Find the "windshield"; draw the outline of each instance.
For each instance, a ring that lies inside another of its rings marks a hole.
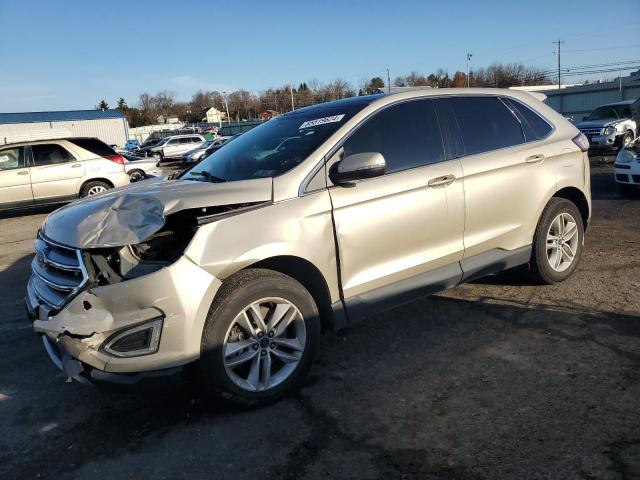
[[[302,162],[323,142],[349,119],[378,96],[356,97],[363,100],[340,101],[309,107],[276,117],[234,139],[232,142],[226,142],[224,148],[219,149],[183,175],[181,179],[204,181],[233,181],[277,176],[293,168]]]
[[[630,117],[630,106],[619,105],[621,106],[605,106],[599,107],[595,110],[589,115],[588,120],[600,120],[611,119],[626,118]]]

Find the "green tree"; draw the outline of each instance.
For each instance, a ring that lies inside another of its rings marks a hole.
[[[97,106],[96,109],[101,110],[105,110],[109,109],[109,105],[107,103],[103,98]]]
[[[383,79],[379,77],[373,77],[367,86],[366,90],[368,94],[370,94],[374,93],[380,89],[384,89],[385,85],[385,84]]]
[[[120,97],[117,103],[117,109],[124,112],[128,107],[124,98],[122,97]]]

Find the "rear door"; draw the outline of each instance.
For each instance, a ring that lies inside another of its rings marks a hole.
[[[163,155],[166,157],[172,157],[180,154],[180,143],[181,139],[177,138],[173,138],[175,139],[168,140],[166,144],[164,145],[163,150]]]
[[[456,96],[438,100],[447,104],[453,112],[459,126],[464,150],[461,161],[464,178],[465,208],[466,213],[464,232],[465,260],[468,265],[474,264],[469,259],[485,253],[484,261],[490,262],[493,257],[507,256],[531,245],[540,205],[546,196],[555,186],[555,176],[552,168],[546,168],[545,159],[552,154],[543,142],[527,141],[520,119],[508,103],[496,96]],[[523,250],[522,255],[526,257],[527,252]]]
[[[329,163],[354,153],[377,152],[384,156],[387,164],[387,173],[383,176],[355,182],[353,187],[331,186],[330,192],[340,259],[340,272],[343,291],[350,317],[359,317],[374,305],[394,303],[405,295],[412,296],[419,291],[426,293],[426,289],[443,289],[457,283],[461,275],[459,263],[463,254],[464,197],[462,187],[460,162],[456,159],[447,160],[437,117],[431,100],[420,99],[393,105],[377,112],[344,141],[343,146]]]
[[[26,147],[20,146],[0,148],[0,208],[14,207],[33,204],[33,197],[31,187],[29,171],[27,164]]]
[[[84,163],[74,156],[62,143],[44,143],[30,144],[32,162],[30,172],[34,201],[38,202],[48,200],[62,200],[77,197],[78,193],[78,182],[84,175]]]

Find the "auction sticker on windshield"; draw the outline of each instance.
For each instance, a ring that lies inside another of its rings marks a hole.
[[[345,117],[344,113],[339,115],[329,116],[304,122],[300,125],[299,129],[300,129],[331,123],[339,122]]]

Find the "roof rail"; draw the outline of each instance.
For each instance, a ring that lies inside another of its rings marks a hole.
[[[1,131],[0,134],[0,145],[43,140],[49,140],[67,138],[73,136],[69,130],[65,129],[47,129],[49,130],[35,131],[19,134],[4,135]]]

